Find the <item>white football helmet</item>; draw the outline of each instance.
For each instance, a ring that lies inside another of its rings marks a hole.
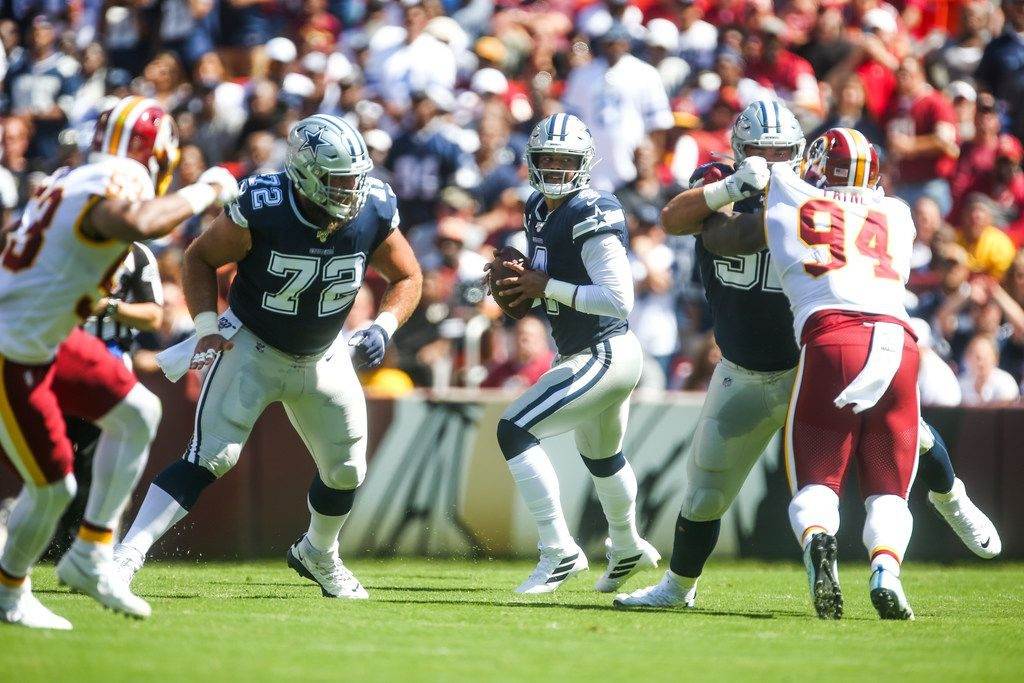
[[[346,222],[354,219],[366,202],[368,192],[366,175],[374,166],[362,135],[344,119],[333,115],[317,114],[299,121],[290,131],[287,140],[288,147],[285,164],[286,173],[299,192],[331,216]],[[350,188],[339,187],[331,178],[356,176],[354,186]]]
[[[731,141],[735,165],[741,163],[746,156],[746,147],[750,145],[763,147],[790,148],[789,160],[798,171],[806,142],[801,126],[794,115],[783,103],[773,99],[765,99],[752,102],[740,113],[732,128]]]
[[[558,113],[541,120],[534,128],[527,143],[526,152],[529,185],[549,198],[562,197],[587,187],[590,181],[590,172],[594,163],[595,145],[592,135],[586,125],[575,115],[564,113]],[[538,168],[537,161],[540,154],[550,154],[571,155],[579,158],[579,164],[576,169],[564,170],[549,170]],[[552,177],[560,182],[551,182]]]

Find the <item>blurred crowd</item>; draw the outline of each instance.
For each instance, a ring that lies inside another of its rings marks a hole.
[[[908,302],[933,369],[935,402],[993,403],[1018,400],[1024,365],[1024,222],[1024,0],[550,0],[546,2],[499,0],[13,0],[0,4],[1,116],[0,196],[5,222],[17,218],[35,184],[60,165],[81,164],[96,117],[113,99],[132,93],[154,97],[176,115],[184,153],[177,182],[188,185],[210,164],[224,164],[238,177],[282,169],[285,133],[295,120],[318,111],[344,116],[362,131],[377,167],[373,174],[393,184],[404,230],[426,271],[422,305],[396,337],[386,368],[365,382],[388,394],[417,386],[523,386],[535,380],[553,357],[541,320],[505,321],[481,288],[482,269],[495,246],[521,241],[522,207],[529,194],[523,160],[526,135],[538,119],[564,109],[580,115],[595,135],[598,158],[592,184],[617,193],[628,216],[637,295],[631,322],[648,355],[642,386],[655,389],[702,390],[719,358],[701,289],[693,276],[693,238],[668,236],[659,224],[661,208],[700,164],[729,153],[729,125],[745,104],[764,96],[780,98],[796,113],[810,139],[834,125],[857,127],[881,149],[885,187],[912,205],[918,230]],[[191,331],[180,287],[181,252],[214,218],[206,214],[154,248],[167,295],[163,328],[140,339],[143,352],[160,349]],[[384,283],[371,275],[348,323],[351,330],[368,320]]]

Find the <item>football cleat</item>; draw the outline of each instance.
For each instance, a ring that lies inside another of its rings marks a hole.
[[[804,562],[807,573],[811,598],[819,618],[824,619],[841,619],[843,611],[843,599],[838,577],[837,544],[834,536],[822,532],[814,534],[804,550]]]
[[[658,562],[661,558],[660,554],[651,544],[641,539],[639,545],[621,549],[617,549],[612,546],[610,539],[606,539],[608,565],[606,570],[596,582],[595,587],[598,592],[607,593],[614,592],[634,574],[641,569],[647,567],[657,567]]]
[[[541,550],[540,559],[537,566],[527,579],[515,589],[515,593],[526,594],[543,594],[553,592],[567,580],[589,568],[588,560],[582,550],[578,546],[567,550],[563,550],[559,548],[545,548]]]
[[[617,595],[613,602],[614,606],[620,608],[658,608],[662,609],[681,608],[694,608],[697,591],[696,579],[688,588],[667,571],[658,584],[639,589],[631,593]]]
[[[145,558],[140,552],[124,544],[120,544],[115,547],[113,554],[113,560],[116,570],[126,584],[130,585],[138,571],[142,568]]]
[[[287,554],[287,563],[299,575],[316,583],[320,586],[323,596],[331,598],[368,599],[368,593],[351,571],[347,568],[339,557],[337,549],[325,552],[315,549],[304,536],[291,546]]]
[[[881,567],[877,567],[873,572],[869,581],[870,599],[881,619],[886,620],[914,620],[914,614],[904,593],[900,579],[896,574]]]
[[[89,596],[107,608],[134,618],[143,619],[149,617],[152,611],[148,603],[132,593],[122,574],[112,559],[98,559],[85,555],[72,547],[57,564],[56,571],[59,582],[72,590]]]
[[[929,501],[961,540],[965,546],[981,558],[992,559],[1001,553],[1001,539],[991,520],[969,499],[962,480],[956,477],[952,490],[947,494],[938,494],[929,490],[928,497]]]
[[[26,581],[20,588],[12,588],[0,587],[0,622],[29,628],[63,630],[69,630],[73,628],[71,622],[47,609],[32,593],[30,579]]]

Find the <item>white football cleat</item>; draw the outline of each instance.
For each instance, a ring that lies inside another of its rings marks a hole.
[[[896,574],[881,567],[877,567],[873,572],[869,580],[870,598],[880,618],[884,620],[914,620],[914,614],[904,593],[900,579]]]
[[[694,608],[697,591],[697,584],[695,578],[689,589],[667,571],[658,584],[639,589],[631,593],[617,595],[613,602],[614,606],[620,608],[658,608],[662,609],[681,608]]]
[[[586,557],[582,550],[578,547],[565,550],[558,548],[545,548],[541,550],[540,559],[537,566],[527,579],[515,589],[515,593],[526,594],[543,594],[553,592],[567,580],[580,573],[590,568]]]
[[[638,545],[626,548],[617,549],[612,546],[610,539],[606,539],[606,543],[608,564],[605,572],[596,582],[595,587],[598,592],[607,593],[614,592],[634,574],[641,569],[649,567],[656,568],[661,557],[660,553],[650,544],[641,538]]]
[[[74,627],[68,620],[54,613],[44,606],[34,595],[31,590],[31,583],[29,579],[19,588],[0,587],[0,622],[29,628],[63,630],[70,630]]]
[[[132,593],[126,581],[112,559],[89,556],[76,550],[74,545],[57,564],[56,571],[59,582],[67,586],[73,591],[88,595],[105,607],[134,618],[143,619],[149,617],[153,611],[146,601]]]
[[[841,619],[843,612],[843,599],[839,581],[837,558],[837,545],[835,537],[823,532],[814,534],[804,550],[803,557],[808,579],[812,602],[820,619]]]
[[[319,584],[324,597],[355,599],[368,599],[368,593],[351,571],[346,567],[340,558],[336,549],[326,552],[317,550],[304,536],[290,547],[287,556],[288,565],[301,576]]]
[[[113,560],[116,570],[126,584],[130,585],[138,571],[142,568],[145,558],[139,551],[123,544],[118,544],[113,551]]]
[[[935,508],[965,545],[978,556],[985,559],[992,559],[1001,553],[1001,540],[997,531],[992,522],[970,499],[961,480],[957,477],[949,494],[939,494],[929,490],[928,500]]]

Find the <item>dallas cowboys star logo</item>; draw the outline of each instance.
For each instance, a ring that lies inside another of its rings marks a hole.
[[[298,151],[300,152],[307,149],[315,156],[319,147],[331,144],[323,139],[324,128],[320,128],[315,133],[308,130],[303,131],[304,140]]]

